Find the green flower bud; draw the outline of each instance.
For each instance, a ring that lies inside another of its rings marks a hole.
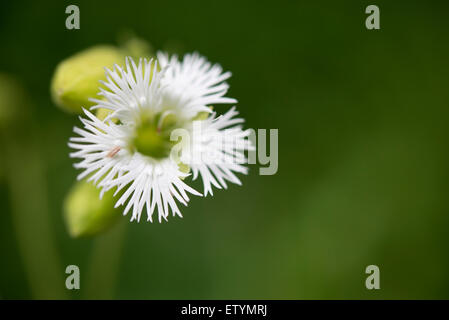
[[[66,224],[70,235],[75,238],[86,236],[93,236],[107,229],[113,225],[121,215],[122,211],[118,208],[113,208],[116,200],[113,196],[114,191],[110,190],[104,194],[102,199],[99,198],[100,190],[95,187],[92,183],[83,180],[77,182],[68,193],[64,202],[64,212]]]
[[[153,55],[153,51],[151,45],[146,41],[140,38],[138,38],[134,36],[130,37],[129,37],[123,41],[122,48],[126,53],[126,55],[138,60],[138,59],[142,57],[151,58]]]
[[[112,68],[114,64],[123,65],[125,56],[122,51],[113,46],[103,45],[99,45],[83,51],[61,62],[57,67],[52,79],[51,88],[51,92],[54,103],[66,111],[81,114],[83,106],[86,109],[91,107],[93,103],[89,101],[89,98],[96,98],[99,90],[99,80],[105,80],[105,67]]]

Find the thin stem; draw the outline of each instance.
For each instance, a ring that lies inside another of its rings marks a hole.
[[[94,247],[91,254],[86,286],[85,297],[87,299],[113,299],[116,287],[120,263],[120,258],[124,239],[126,232],[126,225],[125,221],[119,221],[119,223],[106,233],[98,236],[94,243]]]

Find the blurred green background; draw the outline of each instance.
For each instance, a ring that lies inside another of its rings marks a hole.
[[[0,8],[0,73],[9,75],[1,84],[2,88],[15,81],[24,91],[6,90],[25,103],[13,123],[5,124],[0,143],[0,298],[52,298],[69,299],[92,298],[148,299],[312,299],[449,298],[449,2],[439,1],[221,1],[125,1],[2,1]],[[238,99],[239,110],[249,128],[279,128],[279,172],[273,176],[258,176],[258,166],[251,166],[249,177],[242,177],[243,187],[233,185],[226,191],[216,190],[214,197],[194,198],[183,211],[184,219],[173,218],[167,223],[129,223],[129,215],[107,233],[92,239],[70,239],[62,215],[62,203],[78,172],[72,166],[67,143],[78,117],[65,114],[52,103],[49,91],[51,77],[58,62],[79,51],[99,43],[116,43],[118,33],[128,29],[151,42],[154,48],[188,52],[196,50],[233,73],[229,95]],[[365,7],[377,3],[381,14],[381,30],[368,31],[365,27]],[[81,290],[65,290],[65,268],[72,263],[81,269]],[[81,30],[65,29],[65,7],[77,3],[81,12]],[[365,268],[372,263],[380,267],[381,290],[365,289]],[[3,99],[1,109],[15,108]]]

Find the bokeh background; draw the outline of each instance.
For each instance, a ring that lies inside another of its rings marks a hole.
[[[334,299],[449,298],[449,2],[440,1],[203,1],[6,1],[0,4],[0,72],[5,90],[22,102],[20,108],[0,100],[0,109],[19,113],[14,122],[3,127],[0,150],[0,298],[117,299]],[[49,90],[51,78],[57,63],[79,51],[99,43],[115,44],[121,30],[131,30],[158,49],[168,49],[182,53],[196,50],[233,73],[229,95],[239,100],[238,107],[249,128],[279,128],[279,172],[274,176],[259,176],[257,164],[250,167],[250,176],[242,177],[243,187],[233,185],[226,191],[216,191],[214,197],[196,198],[183,211],[184,219],[173,218],[167,223],[130,223],[127,217],[105,234],[89,239],[72,239],[67,233],[62,213],[62,201],[77,176],[66,144],[78,119],[63,112],[52,103]],[[381,13],[381,30],[370,31],[365,28],[365,7],[377,3]],[[65,266],[77,264],[81,271],[81,290],[65,290]],[[80,6],[81,30],[65,29],[65,9],[70,3]],[[380,267],[381,290],[365,289],[365,268],[372,263]]]

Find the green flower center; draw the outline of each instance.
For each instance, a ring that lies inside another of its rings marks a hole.
[[[165,111],[167,112],[160,113],[154,116],[148,115],[142,116],[135,129],[135,133],[131,142],[131,149],[132,149],[144,155],[157,159],[168,157],[171,149],[176,142],[170,140],[171,133],[176,127],[178,121],[172,113]]]

